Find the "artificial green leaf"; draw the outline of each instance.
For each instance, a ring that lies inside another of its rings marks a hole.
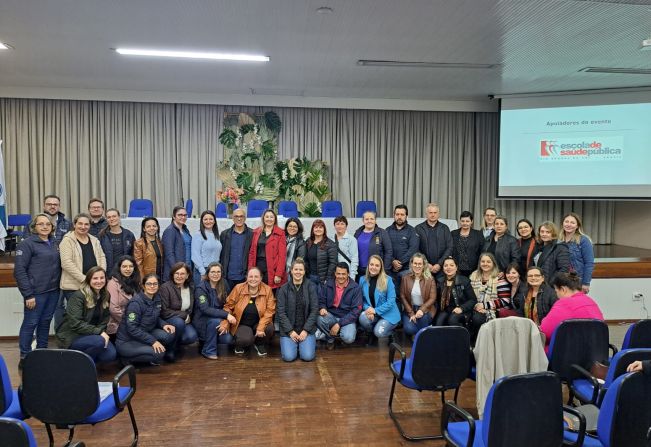
[[[230,148],[234,148],[237,140],[237,134],[231,129],[225,128],[219,136],[219,142],[226,147]]]

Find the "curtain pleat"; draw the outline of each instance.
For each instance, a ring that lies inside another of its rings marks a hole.
[[[463,209],[473,211],[478,228],[485,206],[495,206],[508,220],[513,230],[518,219],[525,216],[537,224],[547,219],[559,223],[564,213],[574,211],[582,215],[586,231],[596,243],[611,243],[614,220],[614,201],[496,200],[498,153],[498,113],[426,112],[296,108],[56,100],[0,99],[0,137],[3,141],[6,185],[9,213],[34,213],[40,211],[43,196],[52,192],[61,196],[63,209],[69,215],[86,210],[88,200],[95,196],[103,198],[107,206],[126,211],[131,198],[152,198],[157,216],[169,216],[172,207],[189,198],[194,200],[194,214],[215,207],[215,191],[222,186],[216,175],[216,166],[223,156],[223,149],[218,140],[225,112],[262,113],[269,110],[277,111],[284,125],[279,138],[279,158],[302,157],[324,160],[330,164],[330,179],[333,198],[342,202],[346,215],[353,215],[358,200],[376,200],[380,215],[390,216],[396,204],[406,203],[412,216],[423,216],[428,202],[439,203],[443,217],[456,218]]]

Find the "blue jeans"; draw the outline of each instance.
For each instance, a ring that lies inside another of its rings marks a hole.
[[[421,329],[425,327],[430,326],[433,320],[432,315],[428,312],[424,313],[422,317],[414,322],[410,321],[408,314],[403,314],[402,318],[403,329],[406,335],[414,335]],[[414,313],[418,310],[420,306],[413,306]]]
[[[330,343],[334,341],[334,337],[330,335],[330,328],[339,322],[340,319],[328,312],[325,316],[319,315],[317,319],[317,326],[324,336],[326,341]],[[351,344],[355,341],[357,328],[355,323],[351,323],[340,328],[339,335],[342,341],[346,344]]]
[[[65,314],[67,300],[72,294],[76,292],[76,290],[62,290],[54,313],[54,325],[55,331],[62,322]]]
[[[316,348],[316,336],[309,333],[305,340],[301,342],[295,342],[288,336],[281,336],[280,340],[281,356],[284,361],[289,362],[293,362],[300,354],[300,359],[307,362],[314,360]]]
[[[391,335],[394,328],[398,325],[392,323],[376,314],[373,320],[369,320],[364,312],[362,312],[359,318],[359,322],[361,327],[367,332],[372,332],[378,338],[387,337]]]
[[[229,345],[233,343],[233,336],[228,332],[219,336],[217,330],[223,319],[219,318],[214,318],[207,321],[205,333],[206,333],[206,337],[202,351],[202,355],[217,355],[217,345],[222,344]]]
[[[32,350],[32,342],[35,330],[36,332],[37,348],[48,348],[48,340],[51,321],[59,299],[60,291],[56,290],[40,294],[34,296],[36,303],[33,309],[24,308],[24,318],[19,331],[19,339],[20,357],[23,357]]]
[[[186,324],[182,318],[174,316],[166,320],[167,322],[175,327],[175,331],[176,339],[179,343],[184,345],[193,343],[197,341],[198,335],[195,328],[190,324]]]
[[[109,341],[105,348],[105,339],[99,335],[86,335],[76,338],[70,345],[69,349],[81,351],[85,353],[91,357],[95,363],[101,363],[110,362],[116,359],[116,350],[114,345]]]

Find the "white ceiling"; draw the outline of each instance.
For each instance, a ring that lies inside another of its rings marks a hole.
[[[599,74],[577,72],[587,66],[651,68],[651,51],[639,51],[640,40],[651,37],[651,1],[515,0],[81,0],[0,0],[0,40],[11,44],[16,50],[0,52],[0,92],[46,89],[69,90],[109,91],[164,92],[188,94],[200,99],[202,95],[269,95],[341,98],[387,98],[407,100],[477,100],[498,94],[650,86],[651,75]],[[109,49],[117,47],[144,47],[255,53],[271,56],[270,64],[255,63],[146,59],[121,56]],[[500,64],[497,69],[457,69],[366,67],[356,65],[358,59]],[[332,7],[333,13],[324,16],[315,11],[320,6]]]

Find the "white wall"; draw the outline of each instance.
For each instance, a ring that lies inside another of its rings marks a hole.
[[[651,202],[632,202],[617,202],[615,206],[615,216],[613,242],[615,244],[648,249],[651,249],[651,237],[647,229],[651,227]]]
[[[644,301],[636,302],[632,300],[633,293],[642,293],[651,308],[651,278],[633,279],[592,279],[590,296],[598,302],[606,320],[635,320],[649,317],[647,312],[643,310]],[[23,308],[23,300],[17,288],[0,288],[0,336],[17,336],[22,322]]]

